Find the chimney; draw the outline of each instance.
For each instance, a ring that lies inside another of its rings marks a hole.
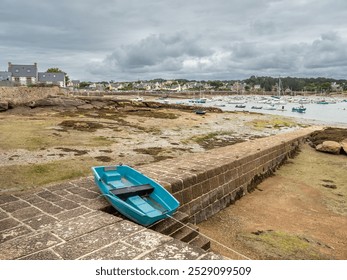
[[[10,68],[12,64],[10,63],[12,62],[8,62],[8,68]]]

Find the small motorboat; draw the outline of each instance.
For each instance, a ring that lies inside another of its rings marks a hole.
[[[262,109],[262,106],[252,106],[251,109]]]
[[[315,104],[326,105],[330,103],[324,100],[321,100],[319,101]]]
[[[128,218],[144,226],[148,226],[173,214],[179,206],[179,202],[163,187],[153,180],[136,170],[126,165],[117,165],[115,166],[100,166],[92,167],[95,182],[102,194],[110,203],[115,209]]]
[[[239,104],[234,107],[236,108],[244,108],[247,106],[245,105]]]
[[[306,108],[302,105],[298,106],[300,107],[294,107],[292,108],[292,112],[305,113],[306,112]]]

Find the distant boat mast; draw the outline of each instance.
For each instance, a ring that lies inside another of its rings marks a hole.
[[[278,86],[278,96],[281,96],[281,80],[279,75]]]

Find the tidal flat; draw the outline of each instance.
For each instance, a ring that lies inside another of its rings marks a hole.
[[[126,108],[122,110],[111,108],[72,109],[68,110],[45,108],[37,108],[31,109],[23,107],[10,110],[1,114],[0,125],[0,171],[2,175],[0,181],[0,192],[27,190],[48,184],[85,176],[91,176],[91,167],[97,165],[109,165],[121,162],[128,165],[137,166],[167,158],[173,158],[186,153],[200,153],[206,150],[301,128],[301,124],[289,118],[247,113],[210,112],[205,115],[196,115],[194,111],[164,108]]]

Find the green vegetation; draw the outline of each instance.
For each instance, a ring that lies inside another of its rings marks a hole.
[[[273,257],[275,259],[296,259],[300,258],[309,259],[324,259],[324,256],[321,255],[315,245],[318,243],[307,238],[279,231],[268,230],[266,231],[259,231],[248,234],[242,234],[238,237],[245,240],[246,242],[251,244],[262,251],[266,251],[266,254]]]
[[[218,136],[220,135],[231,134],[228,132],[224,132],[220,131],[222,132],[214,132],[202,135],[195,136],[191,138],[191,140],[197,143],[200,143],[213,140],[214,139]]]
[[[59,119],[50,118],[42,119],[29,119],[24,120],[19,118],[8,118],[5,120],[0,120],[0,129],[2,133],[0,135],[0,146],[3,150],[20,149],[24,149],[32,151],[59,146],[75,147],[76,146],[86,146],[90,147],[97,146],[106,146],[112,144],[113,142],[104,137],[97,136],[89,131],[85,131],[86,127],[83,122],[73,122],[73,124],[80,124],[79,130],[75,129],[64,130],[64,127],[59,126]]]
[[[283,127],[294,127],[298,125],[296,122],[290,120],[285,118],[273,117],[273,118],[269,120],[259,119],[255,119],[251,121],[246,123],[245,125],[251,126],[256,129],[261,130],[265,129],[266,128],[274,128],[279,129]]]
[[[338,214],[347,216],[347,206],[346,202],[347,192],[347,173],[345,172],[346,166],[346,155],[336,155],[319,152],[307,145],[303,145],[301,148],[303,152],[300,153],[296,156],[294,165],[285,165],[275,172],[280,176],[287,179],[292,189],[295,189],[298,194],[301,194],[303,188],[297,188],[294,183],[302,180],[302,177],[305,177],[310,186],[318,191],[318,192],[323,194],[324,203],[328,209]],[[326,188],[327,183],[337,187],[331,188]],[[303,192],[303,197],[306,195]]]
[[[235,134],[231,131],[220,131],[216,132],[211,132],[211,133],[194,136],[190,138],[183,142],[187,142],[192,141],[198,144],[205,149],[211,149],[219,147],[222,147],[235,144],[237,143],[244,142],[245,140],[241,138],[235,137],[232,135]]]
[[[307,78],[285,77],[281,77],[281,81],[283,89],[290,89],[294,91],[298,91],[323,92],[329,92],[332,90],[331,83],[335,83],[340,84],[343,90],[347,90],[347,84],[346,80],[338,80],[330,78],[325,78],[321,77],[315,78]],[[251,77],[243,81],[252,87],[255,85],[260,85],[263,90],[267,91],[272,91],[274,87],[278,85],[278,78],[269,77],[265,76],[261,77],[251,76]]]
[[[0,176],[0,190],[11,189],[24,190],[41,186],[47,184],[76,178],[91,175],[90,165],[91,166],[99,164],[95,159],[84,157],[80,157],[78,158],[51,162],[43,164],[21,165],[0,166],[0,172],[3,176]]]

